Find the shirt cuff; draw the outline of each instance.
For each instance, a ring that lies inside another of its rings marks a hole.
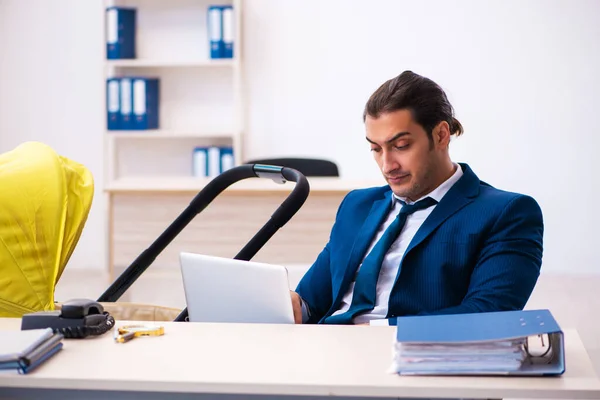
[[[388,319],[373,319],[375,320],[370,320],[370,323],[368,323],[372,326],[387,326],[390,324]]]
[[[306,302],[300,297],[302,312],[302,324],[307,323],[311,315],[310,310]]]

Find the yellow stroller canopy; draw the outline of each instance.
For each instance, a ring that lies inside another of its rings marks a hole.
[[[58,154],[49,146],[36,142],[27,142],[6,153],[0,154],[0,317],[19,317],[28,312],[54,310],[54,295],[55,287],[79,239],[91,207],[94,189],[93,177],[86,167]]]

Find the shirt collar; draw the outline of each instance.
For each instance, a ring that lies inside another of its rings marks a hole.
[[[399,197],[392,193],[392,203],[393,205],[398,199],[408,204],[412,204],[418,201],[427,197],[431,197],[439,203],[444,196],[457,181],[462,177],[463,173],[461,166],[455,163],[456,170],[453,175],[428,194],[425,195],[413,202],[409,201],[404,197]]]

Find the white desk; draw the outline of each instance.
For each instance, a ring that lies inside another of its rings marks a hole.
[[[573,331],[566,331],[567,371],[562,377],[530,378],[496,377],[402,377],[386,372],[391,363],[394,327],[344,326],[202,324],[165,322],[165,336],[138,338],[124,344],[114,343],[111,332],[95,339],[66,340],[62,351],[30,375],[18,375],[12,372],[0,374],[0,397],[23,398],[30,396],[49,398],[135,398],[191,398],[193,394],[206,394],[206,398],[265,398],[289,396],[423,397],[466,398],[537,398],[600,399],[600,383],[577,333]],[[20,320],[0,319],[0,329],[19,329]],[[56,389],[40,393],[38,389]]]

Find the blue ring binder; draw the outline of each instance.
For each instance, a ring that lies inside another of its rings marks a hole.
[[[505,375],[526,376],[562,375],[565,371],[565,360],[563,332],[549,310],[506,311],[449,315],[434,315],[398,317],[395,350],[395,362],[393,367],[397,373],[405,375]]]

